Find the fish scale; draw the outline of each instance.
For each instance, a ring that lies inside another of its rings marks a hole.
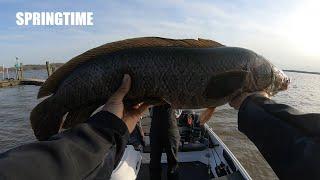
[[[122,48],[118,47],[112,51],[107,48],[113,44],[96,48],[93,52],[101,54],[97,55],[85,53],[83,59],[80,55],[78,59],[81,63],[72,60],[52,76],[61,77],[56,74],[63,71],[66,75],[52,95],[36,106],[33,110],[30,117],[33,129],[38,139],[43,140],[58,132],[63,123],[62,118],[66,113],[70,113],[66,120],[69,128],[86,120],[95,108],[103,104],[121,84],[124,73],[130,74],[132,81],[131,88],[125,98],[125,102],[137,103],[142,101],[156,104],[164,101],[174,108],[194,109],[201,108],[216,107],[227,103],[240,93],[265,90],[272,95],[287,88],[287,76],[263,57],[250,50],[236,47],[224,47],[220,44],[213,41],[190,40],[186,41],[159,39],[152,39],[157,46],[153,46],[146,41],[147,47]],[[46,94],[45,89],[51,87],[45,82],[45,86],[41,88],[39,94]],[[48,82],[54,82],[53,78],[49,78]],[[65,67],[71,67],[74,66],[72,71]],[[134,39],[131,46],[139,46],[134,44]],[[123,45],[128,47],[128,42]],[[140,43],[145,41],[135,41]],[[78,116],[79,114],[85,117]]]

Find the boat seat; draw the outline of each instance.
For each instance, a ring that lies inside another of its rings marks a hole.
[[[184,144],[182,147],[182,144],[179,148],[179,150],[183,152],[196,151],[201,151],[206,149],[207,147],[207,146],[201,143],[187,143],[189,144]]]

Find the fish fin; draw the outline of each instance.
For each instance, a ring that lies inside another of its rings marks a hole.
[[[69,112],[64,122],[62,127],[66,129],[76,126],[78,124],[85,122],[91,115],[100,105],[98,104],[94,104],[83,108],[75,109],[77,110],[69,111]]]
[[[209,48],[225,46],[215,41],[202,39],[194,40],[196,39],[171,39],[156,37],[142,37],[140,38],[135,38],[123,40],[110,43],[94,48],[85,52],[84,53],[73,58],[55,71],[45,82],[40,88],[38,94],[38,98],[44,97],[49,95],[55,92],[59,85],[64,79],[66,77],[77,67],[82,64],[104,54],[112,53],[121,50],[130,48],[149,47],[178,47]]]
[[[60,128],[63,121],[63,116],[67,113],[67,109],[60,105],[56,103],[54,97],[50,96],[37,105],[32,111],[30,115],[30,119],[31,125],[35,135],[38,140],[46,140],[52,136],[53,135],[58,133]]]
[[[204,93],[205,97],[212,99],[218,98],[222,98],[232,94],[238,90],[243,87],[244,83],[247,79],[249,72],[245,71],[232,71],[228,72],[222,73],[221,74],[214,76],[210,79],[208,84]]]
[[[208,121],[210,120],[213,115],[215,111],[216,107],[210,107],[204,110],[204,111],[200,113],[200,124],[203,125]]]

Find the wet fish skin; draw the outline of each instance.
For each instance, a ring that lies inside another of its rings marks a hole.
[[[105,57],[101,57],[88,64],[82,66],[77,69],[62,83],[54,96],[60,104],[62,104],[68,109],[72,109],[99,101],[102,103],[115,91],[120,84],[123,74],[128,73],[132,78],[132,86],[130,91],[127,96],[127,99],[137,99],[137,101],[141,101],[148,97],[163,99],[170,103],[174,108],[199,108],[217,106],[224,104],[227,100],[223,96],[223,102],[220,102],[216,99],[211,100],[203,96],[203,94],[208,85],[209,80],[217,74],[230,71],[247,72],[254,71],[253,64],[265,63],[256,54],[249,50],[238,48],[222,47],[224,48],[200,49],[168,48],[149,48],[131,49],[126,51],[122,51]],[[271,83],[271,68],[267,63],[262,65],[266,68],[265,78],[261,73],[255,82],[261,82],[257,88],[264,88]]]
[[[62,122],[62,116],[68,112],[72,112],[84,109],[89,106],[97,107],[103,104],[120,85],[123,74],[128,73],[132,79],[132,86],[124,101],[142,102],[158,102],[165,101],[169,103],[175,108],[195,108],[216,107],[222,105],[228,102],[235,96],[244,91],[248,92],[264,90],[273,95],[279,91],[284,90],[288,83],[286,76],[274,66],[264,58],[249,50],[241,48],[226,47],[210,48],[155,47],[149,47],[147,48],[137,48],[127,49],[100,56],[91,61],[76,68],[59,86],[56,92],[37,106],[33,111],[30,118],[32,123],[33,128],[38,139],[43,140],[58,132]],[[50,107],[50,111],[44,109]],[[46,121],[38,120],[40,119],[46,119]]]
[[[67,62],[61,67],[54,72],[45,82],[40,88],[38,94],[38,99],[43,97],[48,96],[56,92],[59,86],[65,78],[69,76],[74,70],[76,68],[85,63],[95,59],[102,55],[122,50],[131,48],[154,47],[173,47],[196,48],[203,48],[224,47],[221,43],[212,40],[197,38],[199,39],[172,39],[160,37],[137,37],[139,38],[134,38],[117,41],[105,44],[95,48],[89,50],[73,58]]]

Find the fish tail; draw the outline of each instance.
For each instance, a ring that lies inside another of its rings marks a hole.
[[[54,97],[52,96],[44,100],[35,107],[32,111],[30,115],[30,119],[32,128],[37,139],[41,141],[46,140],[49,138],[53,135],[58,133],[60,129],[63,122],[63,116],[67,113],[67,109],[60,105],[54,102]]]

